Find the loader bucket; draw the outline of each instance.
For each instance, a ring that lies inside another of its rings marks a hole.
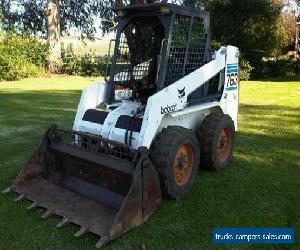
[[[69,222],[81,226],[75,236],[80,236],[87,232],[93,233],[101,237],[96,246],[100,247],[147,220],[159,206],[161,201],[161,194],[159,178],[157,173],[148,157],[148,149],[142,148],[135,152],[125,145],[114,142],[89,134],[57,129],[56,125],[52,126],[46,133],[40,145],[13,184],[6,192],[13,191],[19,194],[15,201],[26,199],[33,203],[27,208],[42,207],[48,210],[41,218],[46,218],[52,215],[62,216],[62,221],[56,226],[61,227]]]

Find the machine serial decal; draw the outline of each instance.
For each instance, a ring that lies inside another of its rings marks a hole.
[[[227,76],[227,80],[228,78],[226,85],[226,91],[230,91],[237,90],[238,80],[238,64],[228,64],[227,67],[227,72],[226,70]]]
[[[177,104],[175,104],[170,106],[168,105],[165,107],[161,107],[161,114],[164,115],[162,114],[167,114],[175,111],[177,106]]]
[[[179,99],[180,99],[184,98],[186,94],[185,91],[185,86],[182,90],[178,89],[178,95]]]

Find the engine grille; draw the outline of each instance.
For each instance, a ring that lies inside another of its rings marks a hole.
[[[108,155],[117,158],[132,162],[135,162],[137,159],[137,151],[132,149],[127,145],[120,143],[98,136],[87,133],[65,130],[61,129],[57,129],[55,136],[52,140],[71,146],[75,148],[79,148],[94,152],[100,154]]]

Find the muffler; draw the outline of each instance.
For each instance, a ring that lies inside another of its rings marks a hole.
[[[56,226],[60,228],[69,223],[80,225],[79,231],[75,233],[76,238],[88,232],[93,233],[101,237],[96,246],[98,248],[144,222],[154,213],[161,203],[161,194],[159,178],[157,172],[151,162],[146,148],[141,148],[136,151],[125,145],[90,134],[58,129],[55,125],[49,128],[44,136],[40,145],[26,165],[23,170],[13,183],[12,187],[2,191],[6,193],[12,191],[19,194],[15,201],[26,199],[33,202],[27,209],[42,207],[48,209],[41,217],[45,219],[54,214],[62,217],[61,222]]]

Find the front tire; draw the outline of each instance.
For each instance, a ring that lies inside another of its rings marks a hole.
[[[193,131],[180,127],[174,127],[176,126],[163,129],[161,133],[157,137],[153,143],[150,154],[151,159],[159,174],[163,196],[169,198],[178,199],[182,197],[185,193],[189,192],[195,180],[199,163],[199,149],[197,139]]]

